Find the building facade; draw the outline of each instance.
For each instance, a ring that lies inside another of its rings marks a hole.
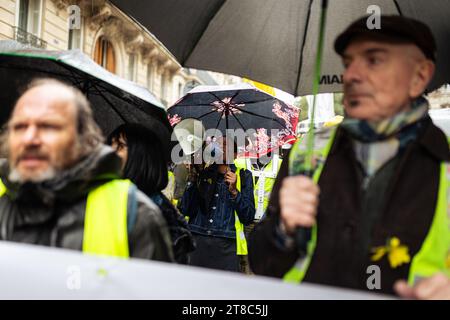
[[[36,47],[51,50],[58,50],[79,49],[109,71],[129,80],[133,81],[147,88],[167,106],[171,105],[192,88],[201,84],[229,84],[242,81],[238,77],[197,70],[182,68],[174,58],[160,42],[149,32],[136,23],[127,15],[107,1],[103,0],[0,0],[0,40],[11,39]]]

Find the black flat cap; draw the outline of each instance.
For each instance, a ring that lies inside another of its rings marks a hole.
[[[346,48],[356,36],[367,36],[375,40],[393,43],[411,43],[416,45],[424,54],[429,60],[436,61],[436,43],[433,35],[430,29],[427,25],[420,21],[402,16],[394,15],[380,15],[380,29],[369,29],[367,26],[368,15],[355,21],[342,33],[336,39],[334,45],[335,51],[341,56]]]

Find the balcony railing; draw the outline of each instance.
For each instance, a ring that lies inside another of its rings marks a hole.
[[[14,34],[15,40],[21,43],[30,45],[34,47],[39,48],[46,49],[47,45],[47,42],[41,39],[33,34],[28,32],[25,30],[18,27],[14,27]]]

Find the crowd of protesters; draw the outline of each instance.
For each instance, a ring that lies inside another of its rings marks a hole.
[[[450,298],[450,216],[448,207],[450,154],[447,138],[431,121],[423,94],[434,73],[436,48],[433,36],[427,26],[415,20],[397,16],[383,16],[384,29],[367,29],[364,18],[354,22],[335,40],[335,51],[343,58],[344,104],[346,116],[341,124],[316,134],[317,157],[314,172],[305,172],[298,164],[304,162],[306,146],[304,139],[299,139],[283,158],[274,151],[269,161],[237,159],[237,141],[228,137],[219,138],[214,143],[215,152],[222,155],[220,162],[170,166],[171,161],[156,133],[143,125],[128,123],[117,128],[107,137],[103,136],[93,117],[88,100],[79,90],[55,79],[33,79],[16,103],[2,136],[3,161],[0,165],[0,240],[72,249],[94,254],[155,260],[244,273],[253,273],[280,278],[298,283],[302,281],[363,290],[367,289],[367,267],[376,264],[382,271],[380,292],[419,299]],[[308,235],[302,244],[299,234]]]

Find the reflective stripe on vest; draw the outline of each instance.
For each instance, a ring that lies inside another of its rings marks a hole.
[[[252,172],[254,184],[255,201],[256,209],[255,220],[261,219],[268,205],[269,200],[272,189],[275,182],[276,177],[282,161],[278,156],[274,156],[274,157],[270,162],[264,169],[263,171],[253,170],[253,169],[249,160],[247,162],[247,168]],[[255,183],[256,177],[258,177],[258,181],[259,182]],[[250,165],[250,169],[248,167]]]
[[[128,190],[131,184],[130,180],[113,180],[90,191],[87,198],[84,226],[82,249],[83,253],[129,258],[127,223],[127,212]],[[7,190],[0,179],[0,197],[4,195]]]
[[[236,254],[239,255],[246,255],[248,254],[247,243],[245,236],[244,230],[244,226],[243,225],[239,220],[237,213],[235,211],[235,218],[236,240],[236,247],[237,249]],[[237,178],[236,187],[237,191],[240,192],[241,190],[241,185],[240,172],[241,168],[237,168],[236,173]]]
[[[0,197],[4,195],[5,194],[7,190],[2,181],[1,180],[0,178]]]
[[[450,267],[446,262],[449,258],[450,250],[450,164],[446,163],[442,163],[440,167],[440,174],[438,196],[438,200],[432,224],[419,252],[412,258],[408,278],[408,283],[413,284],[415,280],[424,277],[428,277],[437,272],[442,272],[450,276]],[[285,274],[283,279],[288,282],[298,283],[302,281],[306,273],[310,263],[314,252],[317,240],[317,224],[313,228],[311,241],[308,244],[308,253],[306,258],[297,261],[293,267]],[[335,127],[326,146],[318,151],[322,159],[319,159],[318,166],[314,173],[313,179],[317,184],[325,162],[334,140],[336,129]],[[302,161],[303,151],[296,143],[294,146],[289,159],[291,165],[292,161]],[[290,169],[290,175],[292,174]]]

